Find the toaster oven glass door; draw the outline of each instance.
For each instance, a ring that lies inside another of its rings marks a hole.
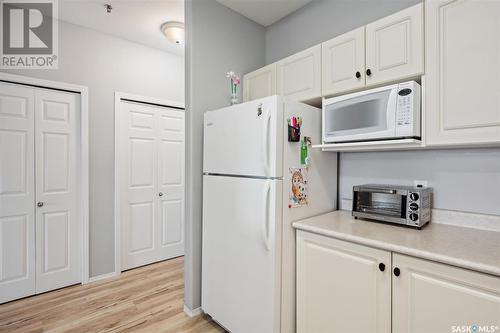
[[[363,191],[354,191],[355,199],[355,205],[354,209],[359,212],[401,218],[406,219],[406,208],[407,196],[402,194],[392,193],[388,193],[373,191]]]

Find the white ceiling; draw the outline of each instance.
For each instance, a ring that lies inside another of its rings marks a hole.
[[[313,0],[215,0],[225,6],[258,23],[265,27],[266,27],[274,23],[312,1]]]
[[[59,3],[59,18],[64,21],[89,28],[158,49],[180,55],[184,54],[184,47],[170,43],[160,30],[161,24],[168,21],[177,21],[184,22],[184,0],[103,0],[99,1],[93,0],[61,0]],[[106,13],[104,6],[106,3],[111,4],[113,8],[111,14]]]

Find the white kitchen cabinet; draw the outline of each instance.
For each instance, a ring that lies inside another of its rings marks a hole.
[[[426,10],[426,144],[430,146],[441,146],[487,144],[500,144],[500,1],[449,0],[447,1],[426,1]]]
[[[421,333],[434,332],[466,332],[461,328],[475,325],[487,332],[484,327],[500,327],[500,277],[481,273],[444,264],[369,247],[297,229],[297,332],[391,332],[407,332]],[[385,270],[380,269],[381,264],[385,264]]]
[[[274,87],[276,87],[276,93],[297,101],[308,102],[314,101],[323,96],[338,94],[388,82],[394,82],[419,76],[424,73],[424,30],[423,11],[424,7],[422,3],[404,10],[300,52],[244,76],[244,87],[243,100],[246,101],[274,94]]]
[[[381,19],[366,26],[366,86],[377,85],[386,82],[399,80],[420,75],[424,72],[424,38],[423,3],[416,5]]]
[[[365,28],[361,27],[325,42],[321,44],[322,50],[322,95],[325,96],[362,88],[365,86]]]
[[[257,70],[244,75],[243,80],[243,100],[244,102],[256,99],[274,95],[276,94],[276,63],[273,63]]]
[[[392,326],[394,332],[453,332],[453,326],[465,326],[476,325],[480,327],[500,326],[500,279],[496,277],[429,261],[398,254],[393,254],[393,266],[401,271],[399,276],[393,276],[393,285]]]
[[[391,332],[391,253],[389,252],[302,231],[297,231],[297,332]],[[385,269],[381,270],[383,264]]]
[[[309,101],[321,97],[321,44],[310,48],[288,57],[277,62],[277,92],[281,95],[297,101]]]

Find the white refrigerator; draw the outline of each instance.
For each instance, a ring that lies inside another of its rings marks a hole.
[[[289,332],[295,330],[295,233],[292,227],[293,221],[327,212],[336,209],[337,177],[337,154],[308,148],[309,167],[304,171],[307,197],[307,204],[289,205],[292,184],[290,168],[301,168],[300,152],[301,142],[288,142],[288,119],[295,117],[300,118],[302,122],[300,137],[309,136],[315,144],[321,141],[321,110],[311,106],[285,100],[277,95],[205,113],[204,120],[203,210],[202,269],[202,310],[232,333],[244,333]]]

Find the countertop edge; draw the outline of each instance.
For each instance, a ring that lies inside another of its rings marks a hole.
[[[424,259],[471,270],[500,277],[500,268],[492,266],[459,259],[426,251],[419,250],[399,245],[392,244],[367,238],[363,237],[355,236],[345,233],[339,232],[302,224],[300,221],[296,221],[291,225],[296,229],[334,238],[389,251]]]

